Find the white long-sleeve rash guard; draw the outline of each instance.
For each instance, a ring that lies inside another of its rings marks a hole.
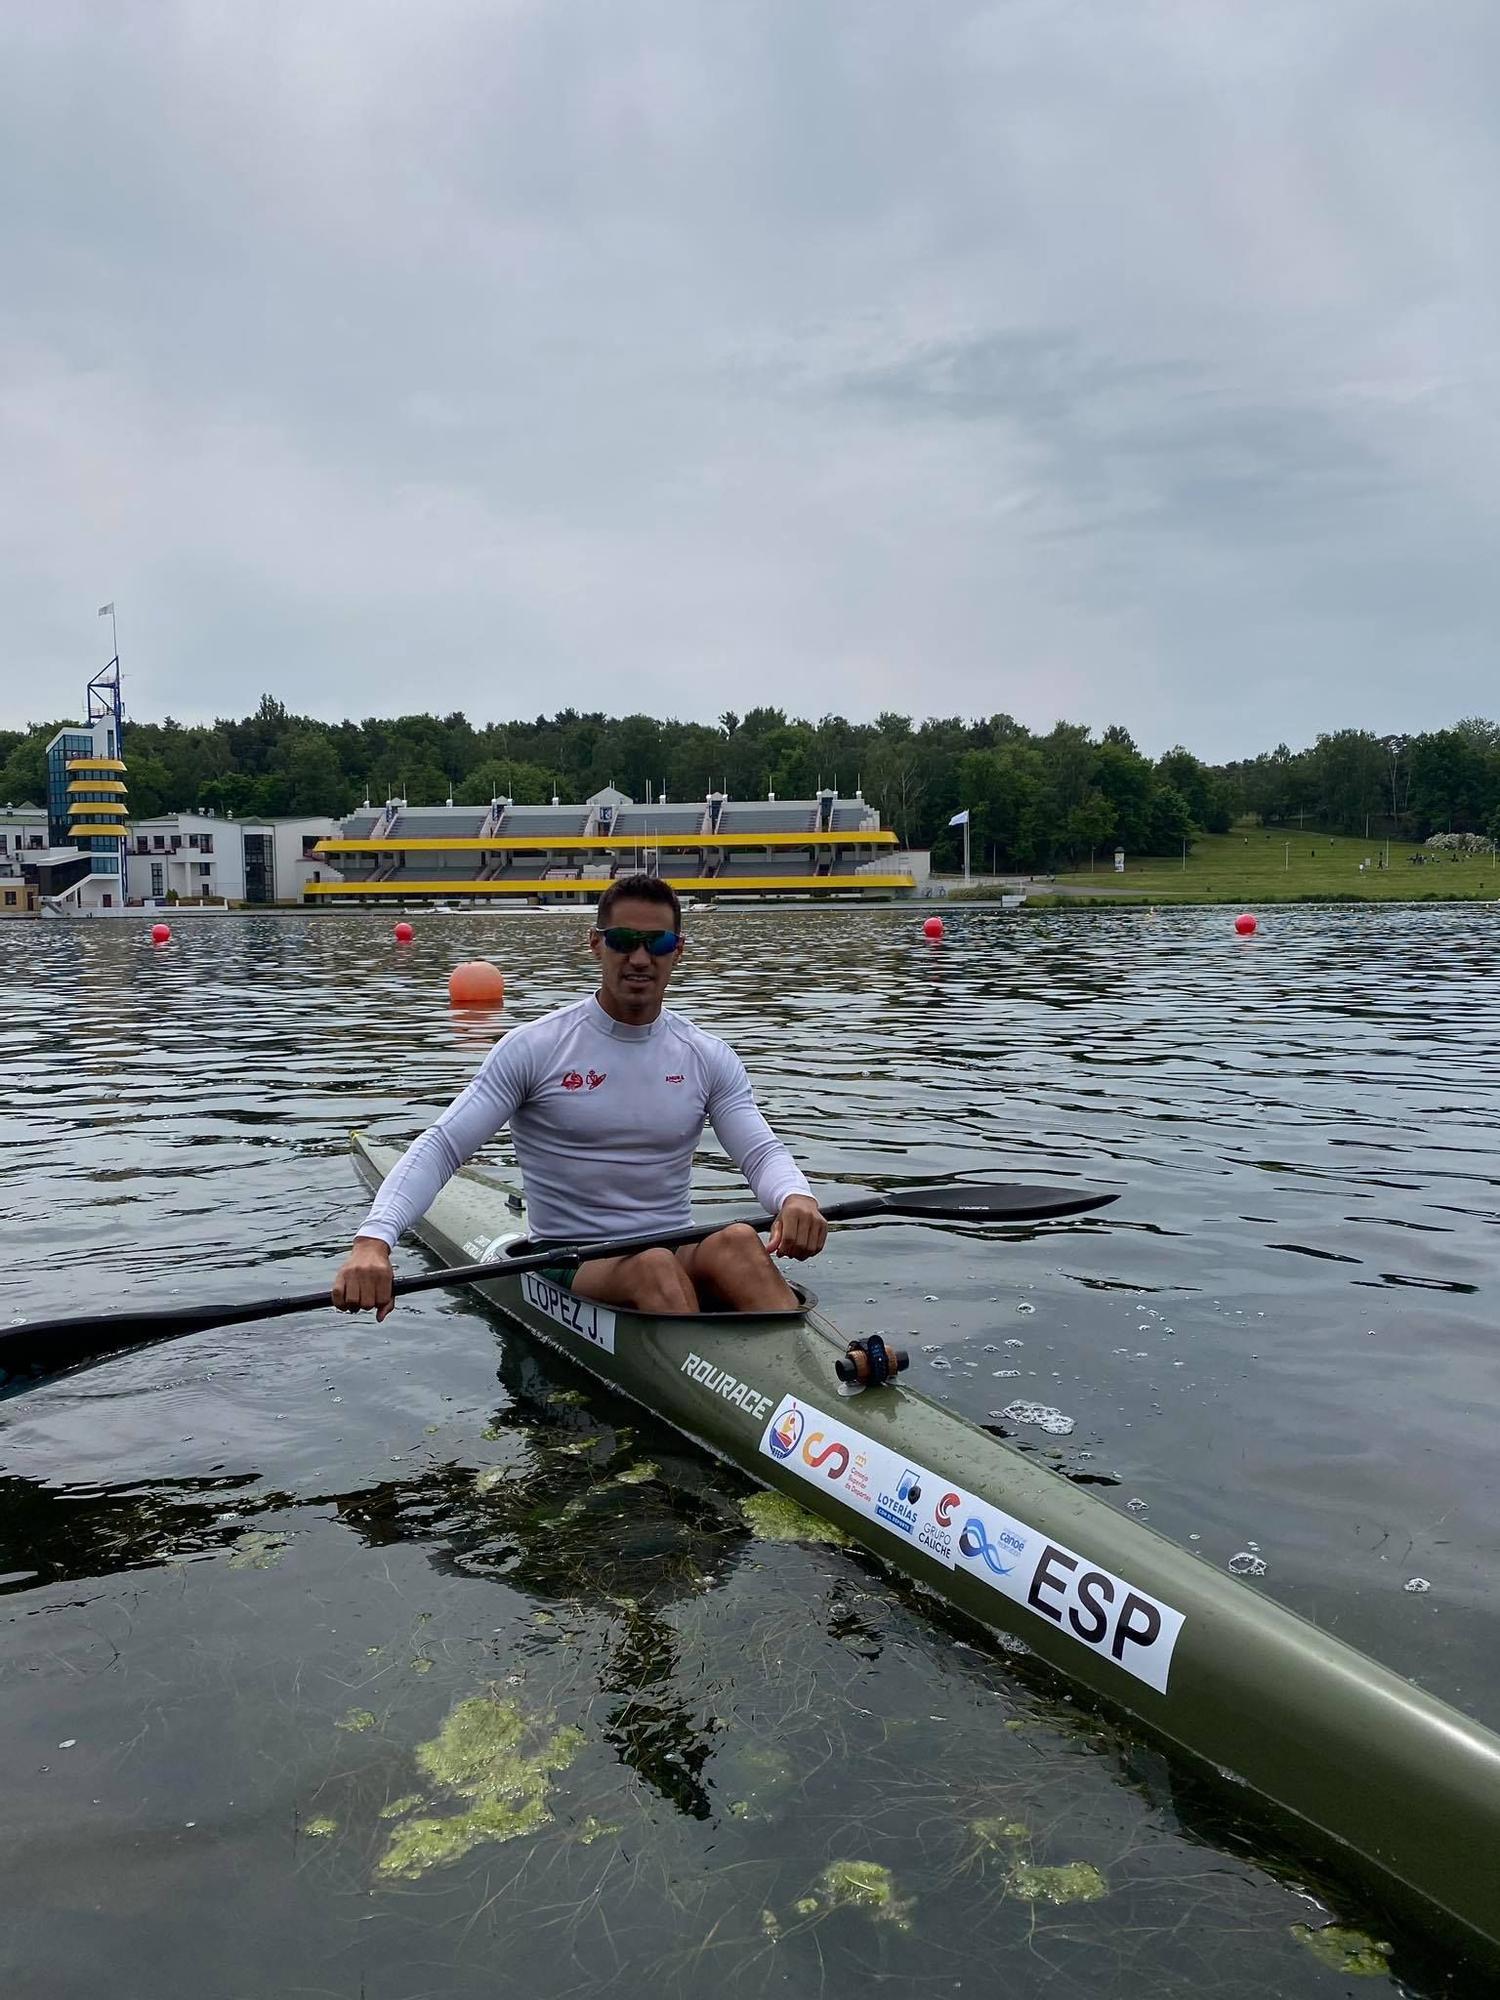
[[[526,1191],[530,1231],[542,1241],[571,1242],[670,1234],[689,1225],[692,1158],[707,1121],[767,1212],[775,1214],[789,1195],[810,1193],[807,1182],[756,1106],[744,1065],[727,1044],[669,1011],[645,1027],[617,1022],[592,996],[512,1031],[492,1049],[471,1083],[434,1124],[411,1145],[383,1184],[358,1234],[393,1244],[427,1209],[446,1180],[509,1121]]]

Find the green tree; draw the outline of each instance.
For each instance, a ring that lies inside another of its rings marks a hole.
[[[1084,854],[1115,843],[1116,813],[1114,805],[1103,793],[1092,790],[1068,814],[1064,832],[1064,841],[1070,858],[1075,859]]]
[[[1149,851],[1158,854],[1180,851],[1184,842],[1190,844],[1194,826],[1193,814],[1187,798],[1172,785],[1157,785],[1150,803]]]
[[[352,800],[333,745],[322,731],[296,730],[290,737],[285,759],[287,809],[290,813],[339,815],[348,810]]]

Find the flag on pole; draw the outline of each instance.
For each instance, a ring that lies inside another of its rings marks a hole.
[[[97,615],[101,617],[114,614],[115,608],[113,602],[100,606]]]
[[[953,816],[948,823],[950,827],[963,825],[967,826],[969,822],[969,809],[966,808]]]

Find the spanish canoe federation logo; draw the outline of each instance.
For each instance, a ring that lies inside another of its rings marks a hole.
[[[1000,1528],[996,1541],[991,1541],[984,1519],[976,1514],[966,1521],[959,1538],[959,1550],[970,1562],[980,1558],[992,1574],[1001,1577],[1010,1576],[1016,1562],[1026,1549],[1026,1539],[1007,1527]],[[1007,1562],[1001,1559],[1007,1552],[1013,1560]]]
[[[584,1077],[574,1069],[563,1074],[561,1081],[562,1088],[568,1091],[575,1091],[582,1088],[584,1084]]]
[[[788,1459],[801,1439],[805,1426],[805,1418],[800,1408],[791,1402],[775,1419],[769,1430],[767,1442],[772,1457],[780,1462]]]

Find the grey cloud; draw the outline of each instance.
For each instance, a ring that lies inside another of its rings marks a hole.
[[[1500,20],[1477,0],[1437,0],[1419,16],[1389,0],[1268,0],[1266,5],[961,0],[935,13],[887,0],[739,7],[482,4],[120,8],[78,0],[0,18],[0,406],[0,722],[26,719],[38,686],[76,688],[95,661],[94,606],[116,598],[136,706],[188,716],[244,709],[266,688],[328,716],[430,703],[494,717],[551,701],[715,716],[729,684],[808,710],[1010,710],[1043,726],[1061,713],[1222,754],[1350,719],[1417,728],[1492,703],[1497,282],[1485,249],[1498,156],[1489,100]]]

